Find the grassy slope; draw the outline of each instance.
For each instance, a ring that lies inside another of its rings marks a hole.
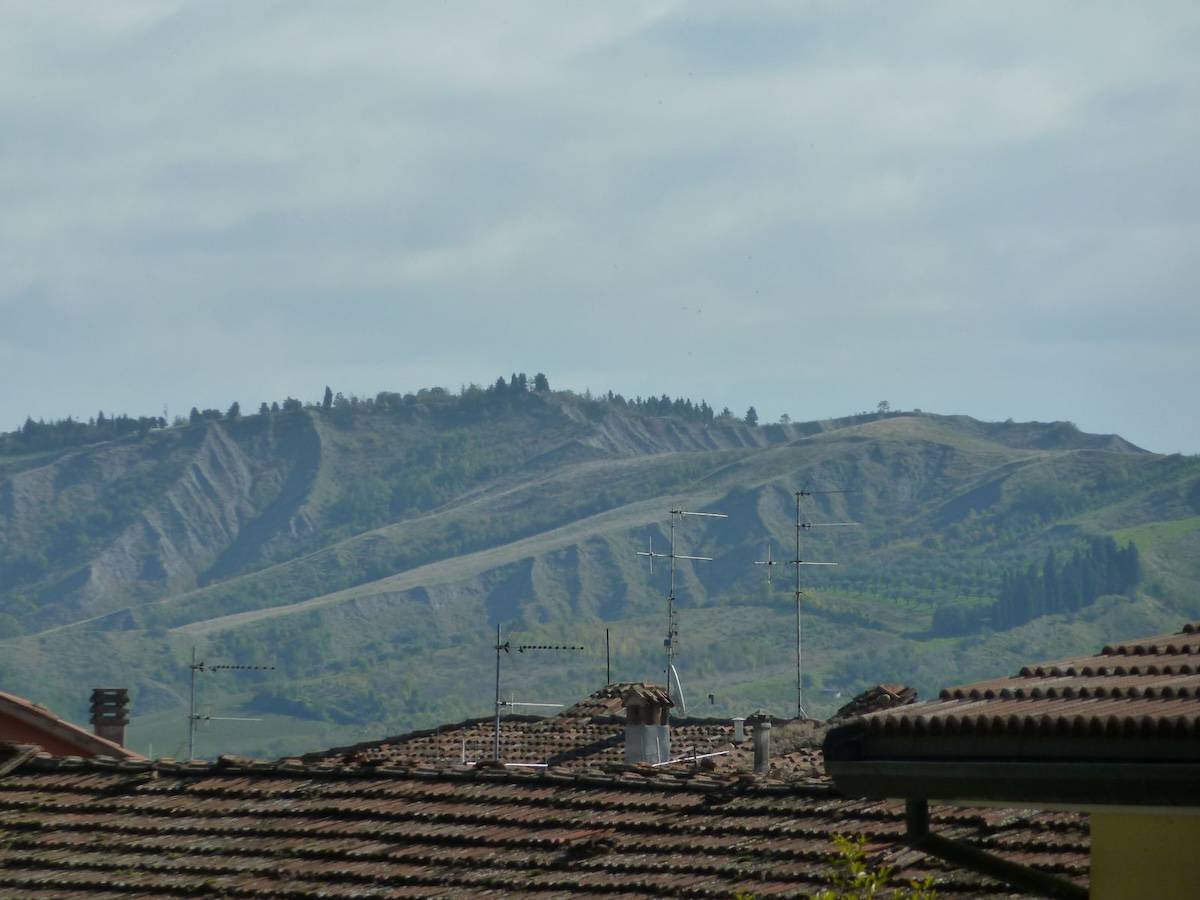
[[[513,624],[519,636],[585,642],[587,651],[562,658],[512,657],[505,682],[525,699],[568,702],[603,681],[603,628],[613,631],[615,679],[658,677],[662,625],[661,574],[651,580],[634,555],[650,534],[664,547],[663,510],[680,501],[727,511],[729,521],[686,525],[683,551],[715,556],[714,562],[680,570],[682,675],[693,708],[731,714],[759,706],[787,712],[794,696],[794,612],[786,584],[768,591],[755,566],[765,538],[790,544],[791,489],[851,485],[856,493],[813,498],[812,519],[855,519],[863,528],[805,536],[805,557],[838,559],[842,568],[815,575],[805,630],[810,712],[828,713],[865,681],[908,680],[927,694],[941,684],[1010,671],[1024,661],[1089,651],[1113,637],[1173,629],[1196,609],[1200,536],[1194,506],[1197,460],[1158,457],[1066,429],[998,426],[935,416],[868,418],[768,434],[766,429],[714,431],[582,414],[567,406],[499,416],[469,428],[458,422],[360,420],[345,428],[312,416],[316,454],[293,452],[290,467],[272,464],[271,437],[249,423],[232,436],[267,487],[242,502],[251,522],[190,586],[149,601],[135,589],[107,616],[0,642],[3,685],[81,718],[88,686],[118,683],[134,686],[137,715],[131,732],[135,745],[172,753],[182,737],[187,655],[194,644],[212,659],[276,660],[281,669],[269,675],[205,676],[202,708],[235,715],[266,691],[306,705],[311,715],[355,718],[346,722],[267,714],[265,723],[211,725],[206,747],[277,755],[487,712],[491,665],[489,629],[497,620]],[[1072,617],[1050,617],[1005,633],[932,640],[927,633],[934,603],[990,595],[1002,566],[1040,559],[1047,545],[1069,546],[1087,532],[1138,541],[1147,574],[1139,601],[1109,599]],[[345,502],[363,482],[395,497],[441,467],[460,472],[452,493],[397,512]]]

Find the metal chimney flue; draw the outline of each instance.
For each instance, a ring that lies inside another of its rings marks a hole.
[[[771,720],[765,716],[755,720],[753,734],[754,760],[754,770],[756,774],[768,774],[770,766],[770,741],[772,725]]]
[[[129,722],[128,714],[129,710],[128,689],[119,688],[95,688],[91,695],[91,720],[95,734],[121,746],[125,745],[125,729]]]

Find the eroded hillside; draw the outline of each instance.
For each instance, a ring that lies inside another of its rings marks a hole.
[[[1114,436],[1085,435],[1066,423],[983,423],[967,418],[902,413],[757,427],[730,420],[644,415],[612,402],[534,391],[499,403],[457,401],[445,393],[380,409],[295,411],[160,430],[90,447],[0,461],[0,685],[81,717],[88,687],[124,683],[134,689],[134,738],[173,752],[183,729],[183,696],[191,647],[213,659],[276,664],[276,671],[207,679],[203,701],[211,707],[265,719],[211,738],[222,749],[277,753],[487,712],[491,637],[498,622],[520,634],[582,641],[589,650],[563,660],[514,661],[510,689],[565,703],[604,679],[604,630],[610,629],[617,678],[660,678],[663,572],[651,576],[634,553],[649,541],[667,546],[666,511],[679,503],[728,513],[729,519],[686,524],[681,546],[713,562],[680,567],[681,673],[691,701],[728,712],[760,705],[787,712],[794,696],[794,605],[785,583],[767,584],[755,562],[771,541],[777,560],[791,552],[795,490],[840,490],[804,500],[811,521],[855,521],[856,527],[804,533],[805,558],[837,560],[839,568],[806,571],[806,652],[813,711],[826,712],[865,681],[905,680],[923,689],[1011,668],[1014,660],[1086,649],[1128,630],[1144,632],[1200,611],[1200,462],[1146,453]],[[1144,570],[1137,588],[1004,629],[987,616],[1007,574],[1042,564],[1049,548],[1067,558],[1105,535],[1138,543]],[[969,633],[938,633],[933,612],[949,606],[965,612],[937,620],[969,623]]]

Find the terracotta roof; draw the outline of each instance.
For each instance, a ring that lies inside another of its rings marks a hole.
[[[1178,633],[1107,646],[1097,655],[1022,668],[1019,675],[943,690],[938,700],[867,715],[859,721],[868,734],[960,735],[998,736],[1110,738],[1118,737],[1155,738],[1155,742],[1140,741],[1135,757],[1151,754],[1200,759],[1200,626],[1191,623]],[[1086,745],[1072,747],[1069,751],[1088,755],[1097,743],[1090,739]],[[1057,757],[1069,749],[1048,747],[1043,752]],[[1034,746],[1026,746],[1024,753],[1039,753]]]
[[[1200,805],[1200,624],[1187,624],[1180,632],[1110,645],[1095,655],[1021,668],[1019,675],[943,690],[938,700],[882,711],[854,719],[829,731],[824,746],[829,771],[845,791],[876,796],[960,797],[1003,801],[1038,801],[1093,805],[1107,803]],[[923,763],[926,767],[885,773],[874,764],[889,761]],[[1018,774],[1012,765],[1025,764],[1028,768]],[[961,766],[966,762],[976,766],[974,774]],[[1008,765],[1007,775],[995,766]]]
[[[141,759],[140,755],[118,744],[101,737],[56,715],[45,707],[11,694],[0,692],[0,741],[36,743],[48,752],[64,755],[105,756]]]
[[[631,684],[622,694],[622,700],[626,706],[636,700],[647,704],[670,707],[675,706],[667,692],[662,688],[656,685],[646,684]]]
[[[551,717],[509,716],[501,722],[501,755],[504,762],[539,764],[570,768],[624,763],[625,720],[621,697],[645,685],[616,684],[607,686]],[[309,763],[332,758],[345,765],[401,765],[469,763],[492,759],[494,718],[483,717],[382,739],[307,754],[302,758]],[[731,719],[671,718],[671,749],[674,757],[696,756],[724,752],[728,755],[713,758],[709,765],[723,770],[751,771],[753,754],[749,739],[734,745]],[[795,723],[776,719],[773,743],[779,750],[772,758],[772,774],[778,777],[822,777],[820,751],[815,749],[819,736],[817,723]]]
[[[589,718],[597,716],[606,716],[623,715],[623,697],[626,691],[640,684],[636,683],[612,683],[598,690],[569,707],[562,710],[558,715],[564,718]]]
[[[842,799],[829,785],[784,784],[755,778],[645,769],[512,771],[466,768],[369,769],[223,759],[214,764],[71,759],[40,755],[0,778],[0,899],[208,896],[235,898],[483,897],[487,896],[730,897],[740,890],[761,897],[800,897],[822,886],[829,872],[832,835],[863,835],[873,861],[893,864],[900,878],[935,876],[941,898],[1010,895],[1008,888],[900,845],[905,812],[899,803]],[[1086,880],[1088,836],[1081,816],[935,807],[933,817],[939,829],[974,844],[1080,881]]]
[[[889,708],[915,703],[918,695],[915,689],[903,685],[888,683],[882,683],[861,693],[837,710],[833,718],[839,719],[866,714]]]

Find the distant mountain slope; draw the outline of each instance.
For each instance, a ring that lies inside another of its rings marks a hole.
[[[813,521],[856,521],[859,527],[804,532],[805,558],[837,560],[839,568],[806,570],[810,693],[818,713],[841,705],[837,695],[883,680],[911,681],[923,689],[1007,669],[1038,647],[1060,654],[1200,612],[1200,532],[1184,524],[1200,516],[1200,459],[1150,454],[1115,436],[1087,435],[1068,423],[984,423],[962,416],[897,413],[754,427],[692,408],[656,416],[621,401],[545,391],[475,392],[460,397],[438,392],[158,429],[104,443],[0,459],[0,686],[65,709],[79,708],[96,683],[127,684],[134,689],[135,740],[176,741],[191,646],[215,658],[276,663],[277,671],[207,679],[206,704],[266,711],[269,724],[223,737],[223,748],[287,752],[488,711],[489,630],[499,623],[528,635],[583,639],[590,649],[568,660],[520,660],[520,689],[556,696],[587,691],[603,676],[603,632],[609,628],[622,679],[660,678],[663,573],[651,577],[634,553],[649,541],[666,548],[666,510],[681,503],[726,512],[729,519],[688,522],[679,536],[682,550],[714,561],[680,568],[681,673],[693,699],[713,694],[712,708],[732,712],[752,703],[787,713],[794,693],[794,606],[785,583],[769,586],[754,563],[772,540],[776,560],[790,554],[796,489],[837,490],[804,501]],[[1010,574],[1041,566],[1051,548],[1064,560],[1106,535],[1143,545],[1141,581],[1129,597],[1101,598],[1004,631],[987,613]],[[939,631],[948,620],[968,624],[967,634]]]

